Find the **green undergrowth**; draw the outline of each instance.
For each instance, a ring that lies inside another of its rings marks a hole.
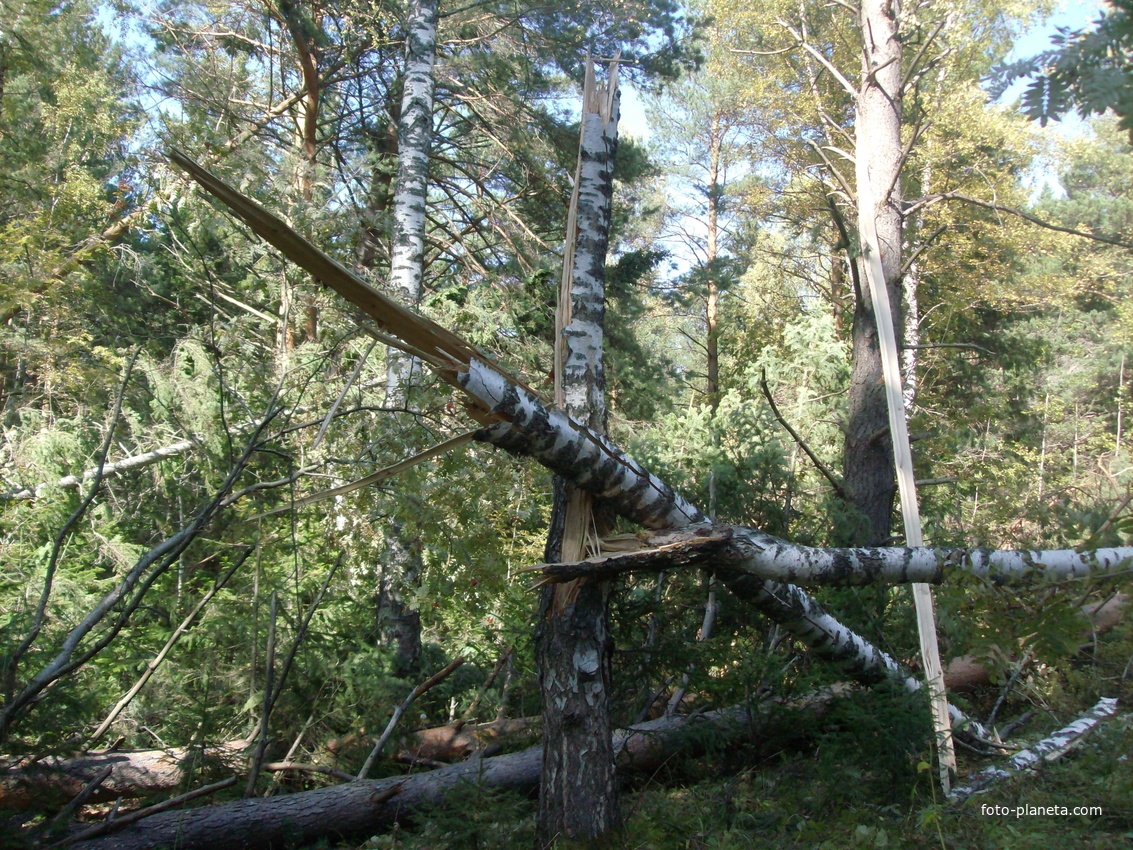
[[[935,800],[927,761],[918,762],[920,771],[906,788],[878,773],[878,763],[832,765],[819,750],[809,754],[781,753],[733,774],[710,778],[711,766],[686,767],[684,781],[671,785],[652,780],[622,796],[626,817],[624,831],[605,846],[613,850],[709,850],[751,850],[756,847],[837,850],[844,848],[948,848],[952,850],[1056,850],[1060,848],[1127,848],[1133,845],[1133,761],[1124,754],[1133,753],[1133,722],[1127,718],[1111,721],[1070,756],[1040,772],[1007,781],[955,808]],[[420,826],[371,839],[361,848],[469,848],[512,848],[528,850],[534,846],[534,804],[523,797],[468,789],[422,819]],[[1100,806],[1101,816],[1016,815],[1020,807],[1074,807]],[[559,850],[585,846],[559,841]]]
[[[1058,850],[1062,848],[1133,848],[1133,660],[1133,629],[1125,624],[1084,657],[1059,672],[1041,671],[1016,683],[1001,712],[1000,723],[1033,710],[1034,714],[1014,740],[1033,742],[1083,714],[1102,696],[1119,697],[1119,711],[1062,760],[1000,783],[956,807],[941,799],[931,755],[926,708],[921,700],[876,689],[840,698],[821,716],[802,710],[782,711],[756,742],[737,747],[707,741],[707,754],[672,760],[654,774],[628,778],[622,792],[624,830],[604,845],[611,850],[673,850],[779,848],[838,850],[845,848],[946,848],[950,850]],[[526,798],[469,787],[451,795],[446,804],[425,814],[415,826],[371,839],[358,848],[476,848],[534,848],[534,803]],[[993,762],[962,749],[961,774],[970,775]],[[974,700],[975,714],[985,716],[1001,690],[992,688]],[[1072,814],[1077,807],[1098,807],[1092,814]],[[584,846],[559,841],[558,850]]]

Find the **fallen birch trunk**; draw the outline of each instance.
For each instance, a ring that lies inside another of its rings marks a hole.
[[[516,753],[468,761],[429,772],[374,781],[357,781],[289,795],[245,800],[156,815],[114,833],[71,845],[79,850],[146,850],[163,845],[185,850],[249,850],[302,845],[322,839],[341,840],[365,838],[408,820],[419,807],[441,804],[446,796],[472,783],[496,790],[532,794],[538,789],[542,747],[538,745]],[[662,717],[618,732],[612,737],[619,773],[653,772],[683,748],[687,729],[713,727],[716,742],[748,739],[758,736],[763,713],[754,716],[745,708],[732,708],[695,716]],[[828,691],[801,703],[803,707],[822,712],[834,695]]]
[[[1105,719],[1116,713],[1117,699],[1102,698],[1087,714],[1027,749],[1017,752],[1004,766],[993,766],[970,777],[964,785],[954,788],[948,797],[954,805],[960,804],[969,797],[984,790],[998,780],[1008,778],[1022,771],[1034,770],[1043,764],[1055,761],[1080,743],[1084,737]]]
[[[476,433],[479,439],[518,454],[531,457],[572,484],[600,497],[620,514],[653,529],[680,527],[705,521],[704,515],[666,484],[604,438],[590,432],[503,371],[464,339],[383,295],[292,230],[281,220],[178,152],[169,153],[171,161],[188,172],[208,192],[231,208],[250,228],[294,262],[364,312],[397,339],[403,350],[429,364],[439,377],[470,396],[469,414],[487,426]],[[752,587],[746,578],[728,587],[788,629],[816,652],[841,662],[849,674],[867,683],[898,673],[906,683],[916,681],[901,673],[897,663],[827,614],[799,588],[772,583]]]
[[[183,440],[171,445],[111,463],[104,464],[100,469],[103,477],[119,474],[153,464],[165,459],[178,456],[186,452],[195,445],[191,440]],[[1,500],[32,500],[40,498],[49,488],[54,487],[62,489],[78,489],[83,482],[92,480],[101,473],[97,466],[76,475],[69,475],[52,482],[43,482],[30,487],[0,495]]]
[[[704,515],[665,483],[604,438],[596,435],[550,405],[518,380],[507,375],[466,340],[383,295],[307,241],[278,218],[178,152],[169,153],[171,161],[188,172],[207,191],[231,208],[250,228],[294,262],[363,311],[397,339],[388,340],[429,364],[440,378],[469,396],[468,412],[484,426],[475,437],[513,453],[533,458],[574,485],[600,498],[621,515],[654,530],[685,527],[707,521]],[[853,677],[868,684],[893,675],[914,691],[920,687],[895,661],[825,612],[817,602],[796,586],[735,573],[723,579],[732,592],[773,618],[815,653],[839,663]],[[809,548],[783,543],[800,554]]]
[[[797,545],[750,528],[722,525],[708,525],[690,529],[639,536],[642,548],[635,551],[623,551],[574,563],[546,564],[537,567],[550,582],[569,581],[584,577],[607,578],[634,571],[655,572],[689,568],[712,569],[749,575],[756,578],[803,585],[856,586],[875,584],[942,583],[951,575],[963,573],[999,584],[1065,580],[1126,572],[1133,563],[1133,547],[1104,548],[1082,553],[1074,550],[1003,550],[951,547],[820,549]]]

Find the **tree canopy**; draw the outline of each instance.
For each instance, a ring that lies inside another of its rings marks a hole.
[[[0,0],[0,827],[16,846],[148,846],[188,834],[184,815],[145,807],[191,791],[203,812],[191,842],[420,847],[544,846],[594,838],[667,846],[998,846],[1010,830],[934,787],[934,748],[909,582],[933,582],[960,776],[978,784],[1018,744],[1048,754],[1097,724],[1105,744],[983,800],[1100,802],[1105,816],[1027,822],[1028,840],[1115,845],[1128,830],[1129,725],[1104,720],[1132,698],[1129,558],[1133,553],[1129,422],[1133,329],[1129,4],[1117,1],[1089,31],[1060,33],[1050,52],[1005,68],[1012,42],[1049,10],[1037,0],[946,5],[690,2],[532,4],[318,0],[93,4]],[[924,546],[904,548],[871,290],[886,287],[896,333]],[[650,135],[617,120],[613,64],[623,98],[643,101]],[[996,102],[997,80],[1031,76],[1022,110]],[[1088,118],[1078,136],[1052,136],[1042,125],[1073,107]]]

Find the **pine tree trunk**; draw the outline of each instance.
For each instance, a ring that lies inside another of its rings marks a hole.
[[[869,170],[882,260],[895,328],[904,328],[900,315],[902,296],[900,283],[902,236],[900,169],[902,158],[901,133],[901,48],[897,33],[897,8],[894,0],[865,0],[861,13],[864,53],[856,120],[856,157]],[[865,270],[859,275],[863,291],[855,306],[852,329],[853,347],[847,430],[844,444],[843,483],[852,501],[869,523],[862,541],[875,546],[889,541],[896,488],[894,462],[876,321],[873,313]]]
[[[543,701],[543,755],[537,827],[541,844],[549,844],[558,838],[592,839],[613,830],[619,823],[610,721],[612,640],[608,622],[609,582],[583,580],[547,587],[542,594],[536,633],[536,651]],[[604,434],[606,418],[604,363],[603,359],[605,262],[609,239],[618,120],[615,65],[607,87],[597,87],[591,64],[587,64],[579,159],[569,221],[557,323],[556,356],[556,404],[598,434]],[[590,495],[558,479],[546,557],[556,560],[584,554],[591,529],[595,527]]]

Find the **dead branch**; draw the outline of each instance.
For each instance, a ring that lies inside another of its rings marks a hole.
[[[790,425],[780,412],[774,400],[767,383],[765,370],[761,370],[760,387],[773,415],[780,424],[790,435],[795,442],[804,452],[816,467],[829,482],[837,495],[844,501],[851,501],[841,481],[827,465],[819,459],[799,433]]]
[[[1036,225],[1053,231],[1071,235],[1114,246],[1133,249],[1133,243],[1119,237],[1093,233],[1055,224],[1019,209],[954,192],[927,195],[908,205],[903,212],[905,216],[909,216],[918,209],[942,201],[955,200],[992,211],[1006,213],[1017,217]]]
[[[49,487],[56,487],[62,489],[78,489],[82,483],[96,478],[101,472],[102,477],[121,474],[128,471],[144,467],[168,458],[175,457],[191,449],[195,444],[190,440],[183,440],[173,444],[115,462],[93,467],[77,475],[68,475],[54,482],[42,482],[32,487],[0,494],[0,500],[31,500],[40,498]]]
[[[448,676],[465,663],[465,657],[458,657],[444,668],[425,681],[416,686],[402,704],[396,707],[385,729],[368,756],[357,776],[357,780],[364,780],[381,750],[387,742],[400,719],[416,699],[429,690],[444,681]]]
[[[236,784],[238,778],[234,776],[226,779],[194,790],[154,805],[130,813],[121,817],[105,821],[53,845],[52,848],[66,846],[91,839],[110,832],[122,829],[141,820],[175,808],[185,803],[214,793]]]
[[[45,571],[43,586],[32,623],[26,636],[5,661],[2,678],[4,693],[10,694],[15,690],[18,665],[25,654],[36,643],[46,619],[47,608],[53,589],[55,574],[65,541],[89,508],[101,487],[106,460],[121,413],[123,399],[135,364],[142,348],[138,347],[134,351],[127,364],[115,401],[106,436],[101,447],[90,490],[80,504],[64,523],[55,537]],[[8,707],[7,702],[0,714],[0,741],[5,738],[7,729]]]
[[[243,452],[212,499],[201,508],[188,525],[146,552],[123,577],[115,588],[100,601],[81,622],[74,626],[63,641],[56,655],[14,696],[6,702],[0,714],[0,740],[5,739],[13,723],[36,702],[48,687],[88,662],[113,641],[141,603],[153,583],[179,558],[181,554],[200,533],[220,508],[224,498],[242,473],[256,450],[263,430],[279,411],[273,398],[265,415],[255,429]],[[108,628],[88,647],[80,649],[81,642],[123,602],[120,611]]]
[[[285,772],[292,771],[324,774],[345,781],[354,781],[355,777],[353,775],[326,765],[311,764],[288,761],[270,762],[262,765],[262,770],[269,772]]]

